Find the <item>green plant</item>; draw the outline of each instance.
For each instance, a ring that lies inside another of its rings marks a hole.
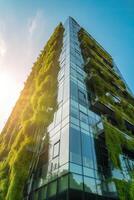
[[[84,69],[87,75],[86,79],[86,83],[89,93],[89,98],[91,101],[94,100],[105,106],[110,109],[110,112],[105,113],[107,117],[103,117],[104,133],[105,142],[109,156],[109,160],[112,165],[112,167],[122,171],[122,167],[120,161],[120,155],[124,153],[122,152],[127,149],[127,150],[134,151],[134,137],[132,133],[127,129],[126,124],[126,120],[134,124],[134,99],[132,95],[127,91],[126,86],[124,82],[114,69],[113,61],[109,54],[108,54],[99,46],[95,40],[82,29],[78,33],[82,54],[85,62]],[[127,199],[133,200],[134,190],[134,172],[131,171],[131,181],[119,180],[114,178],[113,180],[116,186],[118,194],[120,200],[129,200]],[[100,115],[104,114],[100,108]],[[110,118],[110,122],[106,120]]]
[[[54,114],[57,109],[57,90],[58,82],[57,78],[59,70],[59,62],[58,60],[60,55],[62,44],[64,28],[61,23],[56,29],[35,63],[18,100],[6,125],[1,134],[0,139],[0,158],[1,156],[0,165],[0,198],[7,200],[19,200],[23,199],[23,190],[30,173],[30,169],[32,169],[32,164],[33,160],[36,160],[38,153],[41,144],[42,138],[46,132],[47,128],[52,121],[54,116]],[[47,139],[48,144],[45,143],[45,147],[49,149],[49,139]],[[3,164],[6,162],[6,165]]]
[[[119,168],[121,168],[120,163],[119,156],[122,152],[122,148],[121,146],[124,142],[124,137],[122,137],[122,134],[117,130],[119,129],[114,128],[111,124],[105,121],[104,123],[105,137],[106,144],[108,151],[110,157],[114,166],[114,167]]]
[[[103,97],[103,103],[107,104],[110,103],[115,113],[120,112],[124,119],[125,119],[133,123],[134,123],[134,114],[133,116],[134,108],[134,99],[130,93],[126,90],[126,86],[122,79],[119,76],[114,69],[114,65],[111,58],[109,54],[108,54],[99,46],[95,40],[82,29],[79,32],[79,39],[81,46],[82,53],[85,63],[85,68],[84,66],[85,71],[87,74],[87,86],[92,93],[92,97],[94,96]],[[115,103],[113,100],[106,97],[106,93],[108,93],[108,92],[115,96],[119,97],[121,99],[120,103]],[[118,124],[124,128],[123,121],[123,119],[121,123],[121,117],[120,119],[117,117],[119,120]],[[108,63],[103,60],[107,59]],[[104,56],[105,59],[101,58]],[[88,79],[92,76],[92,78]]]

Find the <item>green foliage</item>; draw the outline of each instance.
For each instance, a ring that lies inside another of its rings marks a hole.
[[[122,147],[121,146],[124,142],[124,137],[122,137],[122,134],[117,130],[119,129],[114,128],[111,124],[105,121],[104,124],[105,135],[105,139],[108,150],[109,155],[114,165],[114,167],[118,168],[122,167],[120,165],[119,155],[120,155],[122,151]]]
[[[86,81],[89,92],[90,98],[92,104],[92,100],[97,101],[113,110],[113,116],[111,116],[111,112],[107,113],[107,118],[111,120],[114,116],[114,120],[112,121],[113,125],[104,118],[103,122],[104,126],[105,142],[109,155],[109,159],[112,163],[114,168],[122,170],[119,155],[123,154],[123,150],[127,149],[128,150],[134,151],[134,137],[131,132],[126,129],[125,120],[129,121],[134,125],[134,98],[130,95],[126,89],[126,86],[122,79],[118,76],[114,70],[113,62],[110,56],[99,46],[95,40],[82,29],[79,32],[79,40],[81,44],[81,48],[83,56],[85,63],[84,69],[87,74]],[[131,180],[127,181],[114,179],[115,184],[118,192],[119,200],[134,200],[134,172],[131,172]],[[112,97],[118,97],[119,101],[118,102]]]
[[[125,147],[126,149],[134,151],[134,138],[132,137],[127,137],[120,131],[112,125],[105,120],[104,121],[105,139],[109,155],[110,158],[115,168],[121,169],[120,161],[119,157],[121,153],[122,155],[122,148]],[[134,190],[134,175],[132,171],[131,173],[131,180],[129,181],[127,181],[115,179],[114,180],[118,194],[120,200],[127,200],[125,199],[133,200]]]
[[[123,180],[119,180],[115,179],[114,181],[118,192],[118,197],[119,195],[120,200],[125,200],[129,199],[129,200],[133,200],[133,198],[131,199],[129,193],[129,185],[131,185],[127,182]]]
[[[113,63],[109,60],[111,60],[111,57],[97,45],[96,41],[91,37],[85,33],[83,29],[82,28],[79,32],[79,40],[81,44],[81,46],[83,57],[85,61],[85,72],[86,70],[88,76],[87,79],[87,86],[89,89],[93,94],[92,96],[97,96],[102,98],[103,96],[103,103],[107,105],[109,103],[111,104],[112,108],[116,113],[115,112],[115,116],[117,112],[120,112],[123,118],[131,122],[132,123],[134,123],[134,114],[133,116],[134,110],[134,98],[130,95],[126,89],[125,83],[123,81],[116,73],[114,70]],[[119,97],[122,101],[120,103],[116,103],[105,95],[109,92],[111,95]],[[118,117],[119,120],[118,125],[123,128],[124,124],[123,119],[122,122]],[[103,61],[106,59],[109,63]],[[105,59],[102,59],[103,56]],[[91,77],[90,79],[88,78]],[[125,90],[125,95],[124,93]],[[127,102],[129,101],[130,103]]]
[[[45,131],[49,125],[53,121],[54,113],[57,108],[57,86],[58,84],[57,77],[59,70],[59,61],[58,61],[60,54],[62,45],[63,33],[64,29],[61,23],[55,30],[53,34],[43,50],[40,55],[37,61],[34,65],[31,73],[26,82],[23,90],[4,129],[1,135],[0,142],[1,147],[0,148],[0,199],[11,200],[19,200],[23,199],[23,194],[24,186],[28,178],[30,171],[31,163],[33,159],[36,159],[38,148],[44,135]],[[48,152],[49,144],[49,138],[45,143],[45,148]],[[47,156],[43,159],[47,159]],[[7,145],[9,147],[6,149]]]
[[[79,36],[81,40],[83,40],[84,45],[83,43],[84,48],[90,47],[88,48],[92,49],[91,48],[95,49],[96,52],[110,63],[112,63],[112,59],[110,55],[96,42],[93,38],[84,31],[84,29],[81,29],[79,33]]]
[[[115,168],[121,168],[120,164],[119,155],[122,154],[122,148],[124,147],[129,150],[134,150],[134,138],[133,136],[129,137],[122,132],[117,128],[109,123],[105,118],[103,121],[104,122],[105,138],[106,143],[109,154],[110,157]]]
[[[125,123],[123,119],[120,111],[119,110],[115,110],[115,118],[117,122],[119,129],[123,131],[126,131]]]

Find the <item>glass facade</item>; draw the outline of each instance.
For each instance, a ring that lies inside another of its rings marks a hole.
[[[60,57],[60,71],[58,77],[58,84],[59,82],[57,102],[58,100],[58,109],[55,114],[53,122],[48,128],[48,131],[50,140],[48,161],[43,161],[44,155],[38,160],[41,162],[38,166],[30,182],[28,199],[40,200],[53,199],[104,199],[117,199],[117,193],[115,185],[112,181],[107,182],[107,177],[119,177],[119,179],[129,179],[129,168],[134,167],[134,160],[122,155],[120,157],[124,171],[112,169],[112,171],[108,161],[108,153],[106,147],[103,143],[102,138],[97,137],[100,132],[103,128],[101,117],[94,112],[90,110],[89,105],[88,93],[85,81],[86,74],[84,70],[84,63],[78,38],[78,32],[81,28],[76,21],[69,17],[64,26],[65,27],[62,51]]]

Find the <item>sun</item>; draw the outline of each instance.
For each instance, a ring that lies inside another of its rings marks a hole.
[[[0,130],[3,127],[10,114],[13,107],[17,99],[18,95],[18,87],[13,77],[9,74],[5,72],[4,72],[0,74]]]

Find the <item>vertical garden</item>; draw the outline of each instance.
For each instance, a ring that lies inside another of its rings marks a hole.
[[[59,24],[50,38],[37,60],[34,64],[25,84],[25,85],[15,106],[0,136],[0,200],[19,200],[23,199],[24,187],[28,179],[31,168],[32,162],[37,157],[41,142],[42,138],[47,134],[47,128],[52,121],[57,107],[57,91],[58,83],[57,76],[60,68],[59,63],[59,57],[61,52],[63,36],[64,29],[62,25],[63,24]],[[49,137],[46,142],[49,143]]]
[[[134,154],[134,98],[129,92],[126,85],[122,79],[119,74],[116,73],[114,66],[113,61],[110,55],[89,35],[82,29],[78,33],[82,53],[85,64],[84,63],[84,68],[87,75],[86,79],[86,83],[89,94],[90,108],[93,109],[97,106],[98,113],[102,118],[104,129],[104,138],[107,151],[108,151],[109,161],[112,165],[112,168],[123,171],[120,161],[120,155],[124,154],[125,151],[129,151]],[[128,199],[133,200],[134,190],[134,168],[129,173],[130,180],[121,180],[117,178],[109,177],[109,180],[105,181],[114,181],[118,194],[118,195],[121,200],[126,200]]]

